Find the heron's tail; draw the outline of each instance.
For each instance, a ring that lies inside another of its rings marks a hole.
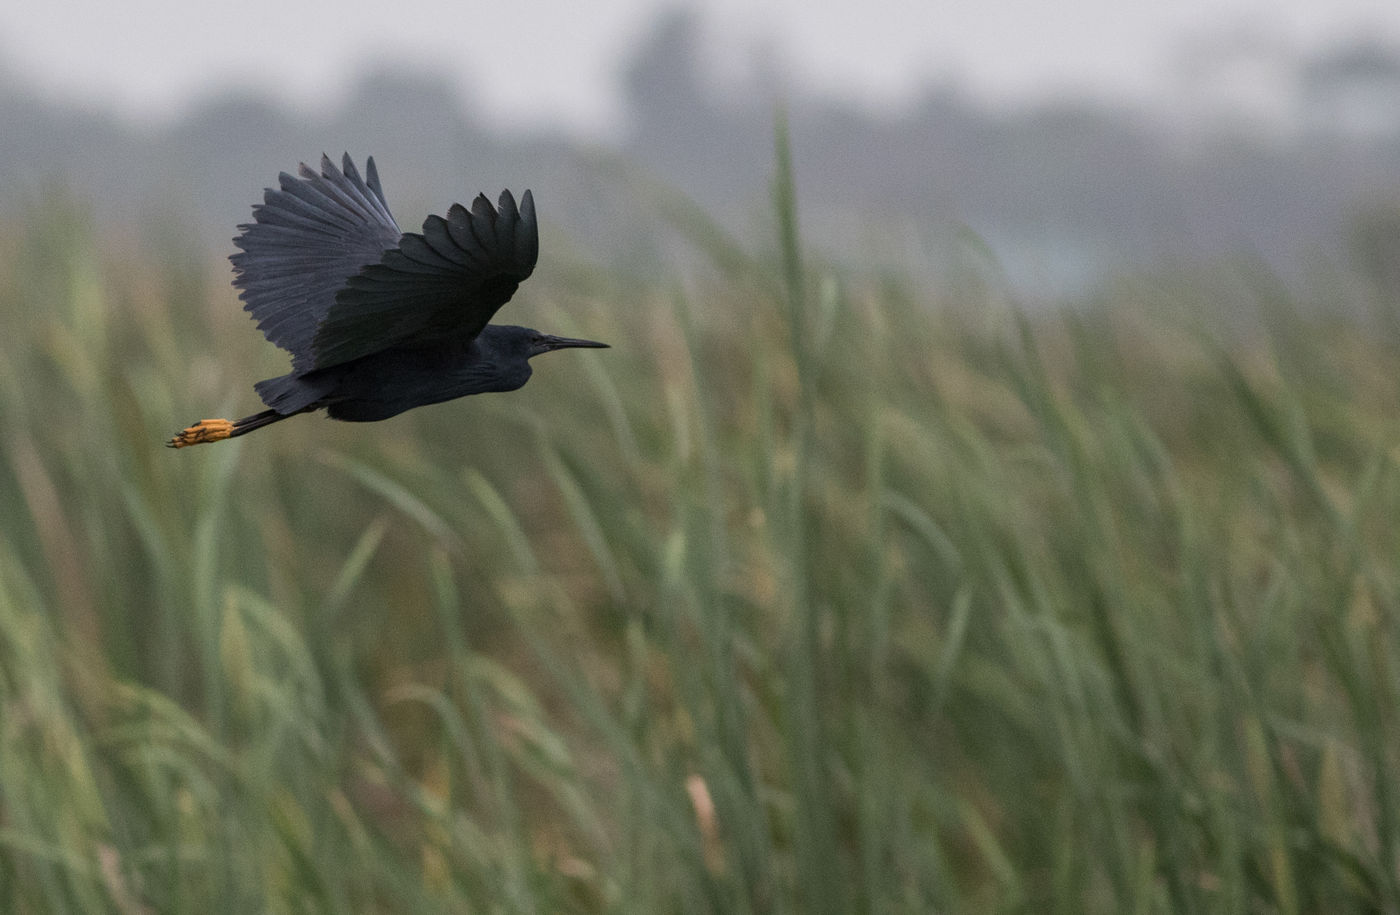
[[[256,414],[234,421],[223,419],[205,419],[181,431],[167,441],[167,447],[180,448],[239,436],[287,418],[296,413],[282,413],[276,410],[268,409]]]

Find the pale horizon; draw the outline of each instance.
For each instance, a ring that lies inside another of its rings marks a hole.
[[[610,0],[581,8],[554,0],[504,7],[465,8],[445,0],[422,0],[408,16],[386,5],[310,0],[291,8],[268,0],[247,0],[236,8],[135,0],[113,19],[110,6],[86,0],[0,8],[0,71],[17,77],[47,97],[146,122],[170,120],[213,96],[233,92],[262,95],[283,106],[309,110],[337,104],[366,72],[384,66],[443,74],[473,112],[501,128],[556,128],[577,136],[599,138],[615,134],[620,122],[622,69],[668,5],[638,0]],[[932,85],[951,85],[988,104],[1019,105],[1063,94],[1130,104],[1167,100],[1179,87],[1183,57],[1234,34],[1284,56],[1311,57],[1356,40],[1400,44],[1400,4],[1375,0],[1194,0],[1167,8],[1130,7],[1110,0],[1079,0],[1071,4],[1018,0],[979,5],[911,0],[872,0],[860,8],[810,8],[793,0],[721,1],[689,6],[703,26],[707,61],[717,80],[756,61],[798,88],[877,109],[897,110]]]

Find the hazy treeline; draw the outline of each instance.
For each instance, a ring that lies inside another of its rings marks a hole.
[[[244,92],[211,99],[164,126],[138,128],[106,114],[52,103],[13,77],[0,89],[0,204],[10,209],[56,183],[90,199],[103,225],[141,225],[172,237],[191,232],[208,245],[226,246],[233,225],[278,171],[325,151],[379,156],[391,203],[410,229],[422,213],[479,190],[533,186],[556,248],[565,237],[612,264],[633,262],[665,238],[648,194],[634,194],[639,172],[679,189],[750,239],[768,237],[766,193],[774,103],[781,97],[790,112],[806,228],[813,243],[849,263],[921,267],[963,228],[986,240],[1020,290],[1068,291],[1112,268],[1234,254],[1259,255],[1284,271],[1299,254],[1336,249],[1355,216],[1400,198],[1400,125],[1382,102],[1400,88],[1400,50],[1344,48],[1322,59],[1299,61],[1292,77],[1297,130],[1252,134],[1215,125],[1183,130],[1182,114],[1117,108],[1070,99],[1017,111],[990,110],[951,85],[934,85],[902,111],[875,113],[788,86],[758,59],[747,76],[722,86],[709,77],[700,21],[674,11],[661,17],[621,71],[626,130],[609,146],[587,148],[563,133],[506,134],[489,127],[441,77],[401,69],[367,74],[342,103],[308,117]]]

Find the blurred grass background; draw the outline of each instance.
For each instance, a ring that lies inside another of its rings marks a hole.
[[[0,227],[0,907],[8,912],[1400,912],[1400,535],[1400,372],[1395,300],[1341,272],[1302,294],[1252,267],[1125,281],[1054,313],[1020,314],[976,252],[944,289],[833,269],[802,250],[789,170],[779,155],[772,250],[746,251],[690,208],[674,212],[706,264],[688,277],[603,275],[548,258],[509,308],[509,321],[610,341],[615,349],[542,358],[526,390],[422,409],[376,426],[298,419],[238,441],[176,454],[159,444],[188,420],[255,410],[250,382],[286,370],[237,306],[226,266],[168,244],[89,236],[83,206],[58,194]]]

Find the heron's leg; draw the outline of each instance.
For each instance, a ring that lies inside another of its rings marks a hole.
[[[218,441],[238,436],[286,418],[296,413],[285,414],[269,409],[257,414],[240,419],[235,422],[224,419],[204,419],[178,433],[166,443],[168,447],[177,448]],[[308,412],[304,410],[296,412]]]

